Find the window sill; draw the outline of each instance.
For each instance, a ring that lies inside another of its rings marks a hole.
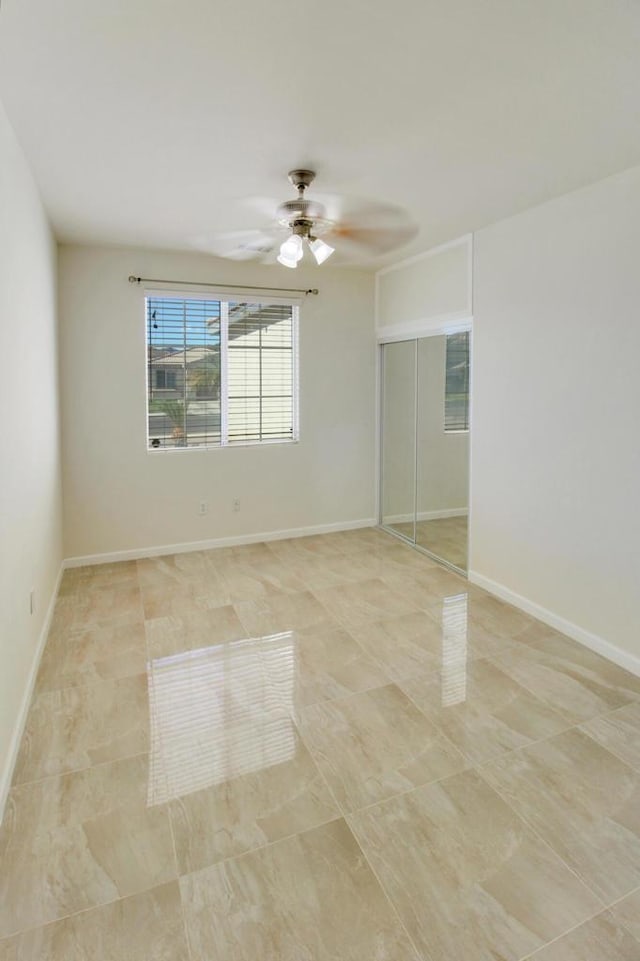
[[[238,442],[224,445],[183,447],[165,447],[153,448],[147,447],[145,452],[149,455],[170,454],[199,453],[207,453],[223,451],[241,448],[269,448],[279,446],[294,446],[300,443],[299,439],[291,440],[256,441]]]

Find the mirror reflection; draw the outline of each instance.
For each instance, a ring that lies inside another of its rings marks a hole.
[[[382,440],[382,524],[415,543],[416,461],[416,358],[417,345],[415,341],[403,341],[385,345],[383,357],[382,400],[382,418],[384,426]]]
[[[383,345],[382,471],[382,524],[456,569],[467,572],[467,529],[469,486],[469,407],[470,339],[469,330]]]
[[[418,410],[416,543],[460,569],[467,568],[467,533],[469,454],[469,334],[465,332],[424,338],[418,340]]]

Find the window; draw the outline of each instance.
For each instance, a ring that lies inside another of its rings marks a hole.
[[[175,390],[177,385],[176,374],[175,370],[168,370],[159,366],[155,369],[155,386],[157,390]]]
[[[444,419],[444,430],[448,432],[469,430],[469,369],[470,365],[469,350],[469,331],[447,335],[446,340]]]
[[[148,445],[149,449],[202,448],[253,443],[297,441],[297,339],[298,307],[288,304],[150,296],[146,299],[148,424]]]

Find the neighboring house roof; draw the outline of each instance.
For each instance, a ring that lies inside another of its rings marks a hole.
[[[237,340],[255,333],[258,329],[267,327],[290,318],[290,308],[266,305],[238,304],[230,308],[228,334],[229,340]],[[217,347],[192,346],[185,351],[168,349],[150,345],[151,354],[150,359],[156,368],[161,367],[178,368],[187,367],[211,361],[212,357],[217,357]],[[215,324],[219,319],[215,318]]]
[[[290,308],[286,306],[243,303],[229,307],[229,321],[228,336],[231,341],[251,334],[261,328],[275,324],[290,318]]]
[[[211,349],[198,346],[194,346],[184,351],[180,350],[163,356],[154,358],[154,365],[157,367],[176,367],[181,368],[186,365],[187,367],[203,363],[207,361],[211,362],[212,356],[217,356],[217,352]]]

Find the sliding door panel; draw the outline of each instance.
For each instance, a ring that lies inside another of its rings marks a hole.
[[[417,342],[417,391],[418,405],[417,428],[417,512],[415,528],[416,544],[460,570],[467,570],[467,523],[469,492],[469,332],[424,337]]]
[[[385,344],[382,349],[382,396],[381,523],[415,543],[416,473],[416,461],[417,345],[415,340]]]

